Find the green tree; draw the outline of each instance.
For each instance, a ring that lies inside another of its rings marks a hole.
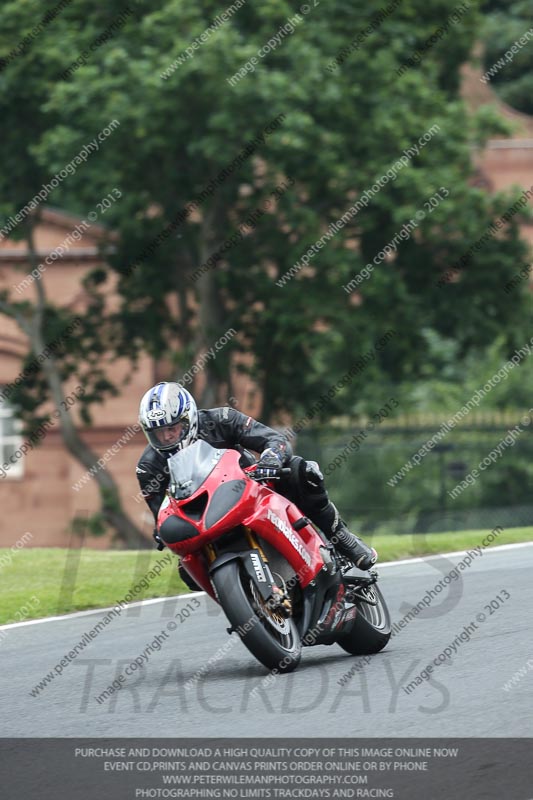
[[[533,47],[531,5],[527,0],[499,0],[484,4],[483,10],[487,15],[485,24],[482,30],[482,39],[484,46],[483,67],[484,71],[496,70],[489,76],[490,83],[502,100],[514,108],[528,114],[533,114]],[[519,49],[514,53],[510,50],[516,42]]]
[[[39,274],[39,257],[35,245],[35,229],[40,219],[40,203],[31,203],[31,213],[22,213],[22,219],[8,235],[26,244],[26,262],[20,265],[21,272],[39,275],[39,279],[33,281],[34,300],[20,300],[20,296],[6,289],[0,290],[0,312],[13,319],[27,340],[27,353],[22,368],[30,367],[28,377],[8,396],[24,423],[25,432],[29,437],[51,418],[50,404],[56,412],[65,449],[88,470],[96,467],[94,475],[100,494],[101,511],[90,520],[92,530],[100,532],[107,526],[113,529],[118,539],[133,547],[144,541],[142,534],[123,510],[116,483],[107,468],[97,466],[99,456],[84,441],[75,422],[70,405],[66,402],[67,386],[75,379],[84,391],[75,404],[76,411],[87,425],[91,423],[91,407],[117,391],[101,366],[113,345],[115,330],[112,316],[106,316],[104,298],[95,291],[92,279],[85,283],[86,312],[80,315],[75,335],[63,336],[77,316],[74,311],[57,307],[46,293],[46,279]],[[0,175],[0,208],[3,219],[8,220],[29,204],[54,175],[48,164],[37,159],[35,149],[48,129],[59,122],[59,117],[44,111],[43,104],[54,85],[53,77],[57,63],[54,53],[49,59],[42,49],[49,37],[58,36],[51,22],[50,27],[15,57],[4,64],[0,74],[0,116],[3,125],[2,142],[5,166]],[[41,18],[42,10],[37,3],[8,3],[0,37],[1,52],[7,55]],[[61,168],[71,159],[86,140],[80,140],[69,156],[64,150]],[[7,235],[8,229],[3,229],[2,238]],[[38,359],[44,353],[48,354],[46,358]]]
[[[459,71],[473,44],[480,19],[475,7],[411,69],[398,78],[397,68],[450,15],[449,3],[405,0],[384,19],[373,16],[382,3],[337,2],[333,8],[313,2],[298,11],[282,0],[237,7],[225,22],[215,22],[221,6],[210,0],[192,6],[183,0],[136,2],[133,15],[97,49],[90,48],[126,6],[96,9],[82,0],[62,13],[25,56],[25,65],[48,76],[40,107],[50,125],[34,139],[33,154],[50,172],[59,169],[78,144],[117,118],[121,124],[91,161],[90,169],[76,172],[65,187],[64,200],[84,209],[116,186],[124,197],[108,211],[108,223],[121,234],[116,254],[107,260],[119,277],[121,338],[115,340],[117,352],[133,356],[141,349],[163,359],[177,377],[231,325],[240,333],[206,367],[205,403],[219,401],[228,389],[228,367],[236,349],[253,354],[251,370],[263,394],[265,419],[286,408],[299,415],[389,328],[397,333],[360,380],[352,382],[327,405],[322,415],[370,408],[384,385],[421,376],[433,354],[425,330],[455,340],[459,360],[503,332],[506,347],[511,349],[525,316],[524,295],[507,296],[501,289],[527,254],[517,228],[518,216],[454,272],[454,280],[439,287],[438,282],[510,205],[510,198],[491,197],[472,186],[471,152],[497,125],[485,112],[481,120],[469,120],[458,94]],[[435,125],[437,131],[390,181],[284,285],[276,285],[338,218]],[[358,290],[349,294],[342,289],[397,236],[396,249]],[[405,240],[397,233],[422,210],[426,216]],[[64,80],[56,78],[87,50],[87,60]],[[424,206],[442,187],[448,192],[433,210]],[[103,292],[111,276],[105,271],[94,278]],[[354,41],[374,20],[373,29],[356,48]],[[265,131],[274,118],[282,121],[267,137]],[[247,152],[247,144],[265,134],[265,140]],[[213,269],[201,270],[210,256],[217,261]],[[231,80],[253,57],[243,78]],[[258,53],[270,40],[270,52],[260,59]],[[216,180],[231,164],[231,170],[219,184]]]

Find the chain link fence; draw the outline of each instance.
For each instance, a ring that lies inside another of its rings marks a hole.
[[[305,458],[317,460],[325,474],[326,484],[332,498],[354,531],[404,534],[492,528],[496,523],[508,528],[533,525],[533,425],[497,449],[508,433],[509,428],[497,426],[451,431],[419,460],[419,464],[412,464],[413,455],[438,431],[437,427],[402,429],[378,426],[369,432],[356,423],[345,427],[303,431],[293,444],[297,453]],[[479,474],[475,480],[471,475],[475,470]]]

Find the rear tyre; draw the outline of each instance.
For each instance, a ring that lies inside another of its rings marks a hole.
[[[354,624],[349,633],[338,635],[337,640],[338,644],[347,652],[353,655],[363,655],[377,653],[385,647],[391,636],[391,618],[385,601],[377,583],[358,591],[359,596],[355,603],[358,611]]]
[[[235,560],[225,564],[216,570],[211,577],[220,603],[229,621],[249,651],[268,669],[284,673],[290,672],[298,666],[301,656],[301,644],[300,637],[293,619],[285,617],[267,606],[260,594],[253,580],[242,567],[239,561]]]

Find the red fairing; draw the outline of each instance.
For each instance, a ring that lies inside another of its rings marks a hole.
[[[158,530],[169,516],[179,516],[198,530],[198,536],[178,543],[168,545],[171,550],[183,557],[184,566],[197,582],[213,597],[213,592],[203,556],[200,552],[204,547],[240,525],[246,526],[274,546],[296,572],[302,587],[306,587],[324,565],[319,548],[323,543],[310,523],[296,532],[291,524],[302,517],[301,512],[290,501],[263,485],[249,478],[239,465],[240,454],[233,450],[228,449],[202,485],[194,494],[184,500],[167,499],[158,514]],[[238,502],[207,530],[203,523],[209,511],[212,498],[218,488],[228,481],[243,481],[243,492]],[[205,492],[209,495],[206,508],[199,521],[191,519],[181,508]]]
[[[257,534],[274,546],[288,562],[297,574],[302,587],[307,586],[320,570],[324,564],[319,547],[324,544],[310,523],[296,532],[291,524],[302,518],[302,514],[295,505],[285,498],[266,487],[259,487],[261,494],[252,513],[243,520],[243,524],[249,527]]]
[[[184,567],[198,585],[216,601],[216,598],[206,565],[205,559],[199,551],[182,557],[182,562]]]

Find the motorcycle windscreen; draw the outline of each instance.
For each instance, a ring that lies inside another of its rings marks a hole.
[[[169,458],[168,465],[170,478],[169,485],[169,491],[171,496],[178,500],[185,499],[195,493],[211,473],[226,450],[214,448],[208,443],[202,440],[198,440]]]

